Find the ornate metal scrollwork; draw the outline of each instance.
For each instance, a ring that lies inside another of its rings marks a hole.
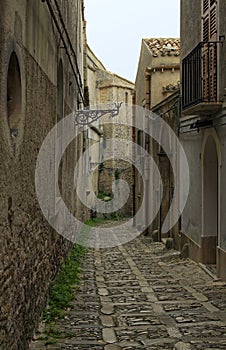
[[[93,110],[85,109],[77,111],[76,111],[74,115],[75,119],[75,124],[81,126],[90,125],[106,114],[110,114],[110,117],[114,117],[118,115],[119,113],[120,108],[122,104],[122,102],[118,103],[115,103],[115,108],[111,109],[106,109],[100,110],[102,109]]]

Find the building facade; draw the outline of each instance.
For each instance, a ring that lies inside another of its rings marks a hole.
[[[225,39],[226,27],[225,15],[226,11],[226,2],[219,0],[181,0],[181,33],[182,53],[181,57],[182,87],[182,114],[180,122],[180,138],[188,159],[190,170],[190,192],[186,206],[182,216],[182,226],[180,234],[180,243],[182,248],[185,243],[189,248],[189,256],[195,260],[204,264],[216,266],[217,276],[226,279],[226,236],[225,229],[226,225],[224,212],[226,195],[225,173],[226,169],[225,154],[225,140],[226,136],[225,119],[226,115],[225,108],[225,97],[226,75],[225,63],[226,47]]]
[[[44,139],[55,124],[76,109],[84,104],[83,87],[83,76],[84,56],[83,33],[84,27],[83,4],[82,0],[57,1],[53,2],[32,0],[13,1],[1,1],[0,6],[0,147],[0,173],[1,181],[0,198],[0,234],[1,238],[0,269],[1,282],[0,291],[0,348],[6,350],[26,349],[40,318],[47,299],[49,283],[60,267],[62,260],[70,250],[71,244],[55,232],[44,219],[36,197],[35,186],[35,172],[37,155]],[[72,190],[75,162],[82,152],[81,137],[69,146],[64,155],[59,171],[59,187],[67,205],[74,214],[82,217],[82,210]]]
[[[143,107],[143,129],[149,131],[152,127],[151,119],[149,117],[149,111],[155,113],[167,123],[177,134],[178,126],[178,122],[180,66],[180,40],[173,38],[152,38],[142,40],[141,50],[136,79],[135,86],[135,97],[134,102],[136,106],[137,113],[134,114],[137,121],[141,116],[141,110]],[[162,233],[162,225],[165,219],[173,197],[173,180],[172,171],[169,160],[160,144],[147,134],[147,133],[136,128],[134,135],[136,143],[144,149],[150,154],[157,165],[162,179],[153,176],[153,171],[146,163],[146,156],[139,157],[143,173],[141,174],[135,169],[134,205],[136,213],[148,192],[148,197],[146,205],[146,209],[140,217],[136,220],[135,225],[141,229],[147,226],[146,234],[151,234],[155,231],[158,240],[164,237],[170,236],[171,232]],[[165,130],[160,129],[154,131],[158,139],[167,141],[168,148],[170,148],[171,142],[166,134]],[[155,217],[151,225],[147,225],[150,215]],[[159,200],[161,203],[158,211],[157,208]],[[147,189],[145,194],[144,191],[144,182]],[[162,183],[160,187],[160,179]],[[157,211],[157,215],[153,215]],[[162,200],[159,199],[162,195]]]

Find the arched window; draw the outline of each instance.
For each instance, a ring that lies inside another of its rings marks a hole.
[[[15,138],[18,134],[18,127],[21,115],[22,99],[21,76],[19,62],[17,56],[15,52],[13,52],[10,59],[9,63],[7,79],[7,111],[8,123],[10,128],[11,136]]]

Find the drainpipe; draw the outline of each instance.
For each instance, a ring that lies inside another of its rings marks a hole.
[[[132,183],[133,197],[133,225],[135,228],[136,224],[136,217],[135,219],[136,211],[136,170],[134,165],[132,165],[132,177],[133,185]],[[135,124],[135,120],[136,116],[135,113],[136,97],[136,93],[134,90],[132,97],[132,123],[133,127],[132,128],[132,141],[135,145],[136,141],[136,137],[135,134],[136,133]],[[132,159],[135,159],[134,149],[132,146]]]
[[[146,167],[146,173],[145,180],[146,188],[148,192],[143,195],[148,197],[146,197],[145,216],[145,227],[147,227],[144,233],[144,234],[148,236],[149,230],[148,224],[150,215],[149,211],[153,208],[150,208],[149,198],[150,180],[150,171],[151,170]],[[151,103],[151,87],[150,89],[151,81],[151,77],[150,73],[146,70],[145,77],[145,95],[146,99],[145,108],[146,110],[150,111]],[[149,129],[149,122],[148,118],[145,118],[145,132],[146,130],[145,139],[145,150],[150,154],[151,149],[150,141],[150,137],[148,133]]]

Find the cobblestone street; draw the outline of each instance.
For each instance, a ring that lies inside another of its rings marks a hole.
[[[44,340],[35,340],[31,346],[31,350],[56,350],[61,349],[68,350],[72,349],[85,350],[120,350],[159,349],[195,350],[226,349],[226,283],[213,278],[203,270],[200,266],[189,260],[180,260],[179,253],[173,250],[167,251],[162,243],[150,243],[150,239],[142,236],[127,244],[112,249],[98,250],[88,249],[84,260],[79,291],[76,291],[73,307],[64,319],[58,321],[56,326],[61,335],[56,344],[46,345]]]

